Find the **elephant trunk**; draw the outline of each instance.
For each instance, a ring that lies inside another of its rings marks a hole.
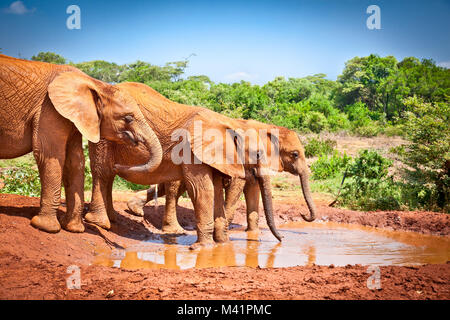
[[[304,173],[300,174],[300,181],[302,188],[302,190],[305,200],[310,212],[310,216],[308,217],[305,215],[301,213],[302,218],[307,222],[311,222],[315,220],[316,216],[316,211],[314,203],[312,199],[309,185],[308,174]]]
[[[268,175],[260,176],[259,174],[257,178],[260,188],[260,190],[267,224],[273,235],[281,242],[282,240],[282,236],[278,232],[275,226],[273,215],[273,209],[271,189],[270,178]]]
[[[154,171],[160,164],[162,160],[162,148],[159,140],[155,133],[145,121],[146,120],[136,120],[136,125],[140,133],[136,133],[136,137],[137,141],[142,143],[148,150],[150,154],[150,157],[147,163],[141,165],[131,166],[115,165],[114,168],[119,175],[127,175],[135,173],[137,174],[144,173],[149,173]]]

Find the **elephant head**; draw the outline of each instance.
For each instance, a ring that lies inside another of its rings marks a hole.
[[[72,71],[58,74],[48,86],[48,95],[55,108],[62,116],[71,121],[85,138],[94,143],[98,143],[101,138],[121,144],[128,144],[137,145],[141,143],[147,148],[152,156],[147,163],[128,168],[134,170],[151,172],[159,166],[162,158],[162,148],[156,135],[147,123],[136,102],[130,95],[114,86],[92,78],[80,72]]]
[[[286,171],[294,175],[299,176],[300,183],[302,187],[303,194],[310,213],[309,217],[301,213],[301,215],[304,220],[310,222],[314,221],[316,216],[316,211],[314,203],[312,199],[309,184],[309,173],[305,158],[304,149],[298,134],[293,131],[284,128],[280,128],[279,135],[279,164],[284,172]]]
[[[192,132],[194,137],[191,142],[191,147],[195,156],[219,171],[231,177],[236,177],[246,179],[256,179],[259,185],[267,224],[273,235],[281,242],[282,236],[277,232],[273,216],[273,209],[270,176],[267,166],[262,160],[262,155],[267,154],[264,145],[260,142],[266,137],[261,137],[256,130],[251,130],[246,126],[242,126],[243,123],[239,120],[235,120],[207,110],[198,115],[197,120],[201,119],[203,134],[201,137]],[[197,139],[201,139],[202,143],[197,143]],[[211,134],[207,134],[208,130],[211,130]],[[205,149],[208,155],[205,158]],[[213,135],[215,139],[210,139]]]
[[[241,123],[241,125],[256,129],[261,137],[265,136],[267,140],[263,142],[265,146],[266,154],[265,165],[273,170],[281,172],[286,171],[299,177],[304,197],[310,212],[309,216],[302,214],[301,215],[304,220],[310,222],[315,220],[316,215],[316,211],[314,203],[312,199],[309,184],[309,173],[305,158],[304,151],[299,135],[295,132],[286,128],[272,125],[268,125],[254,120],[235,120]]]

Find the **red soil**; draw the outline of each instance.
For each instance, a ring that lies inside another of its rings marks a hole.
[[[30,227],[29,221],[39,210],[39,199],[13,195],[0,194],[0,299],[450,299],[450,263],[438,265],[427,265],[415,267],[403,267],[395,266],[381,267],[381,290],[370,290],[367,286],[367,280],[370,276],[366,267],[358,265],[342,267],[312,266],[266,269],[243,267],[229,267],[181,270],[129,270],[90,265],[99,252],[132,245],[154,236],[161,224],[161,216],[154,214],[153,207],[146,208],[145,221],[126,212],[126,203],[117,201],[114,206],[121,216],[109,232],[86,224],[86,233],[74,234],[63,230],[57,234],[49,234]],[[399,230],[404,230],[444,236],[449,236],[449,215],[430,212],[360,212],[326,207],[318,204],[319,219]],[[306,210],[306,206],[275,202],[277,223],[299,220],[298,210]],[[66,268],[71,265],[78,265],[81,270],[81,289],[67,289],[66,282],[69,275]],[[191,205],[184,205],[179,208],[179,220],[183,226],[193,228]],[[240,204],[234,223],[245,224],[244,205]]]

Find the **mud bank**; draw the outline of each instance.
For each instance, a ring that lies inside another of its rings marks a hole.
[[[126,203],[116,202],[115,207],[119,214],[117,222],[110,231],[101,230],[94,226],[86,225],[86,233],[74,234],[64,231],[51,235],[30,227],[29,221],[38,211],[40,199],[11,195],[0,194],[0,299],[450,299],[450,263],[408,267],[390,266],[380,266],[380,289],[370,290],[366,284],[372,273],[367,273],[367,267],[359,265],[341,267],[312,265],[286,268],[230,267],[178,270],[151,269],[131,270],[92,265],[93,261],[102,253],[139,244],[144,240],[156,239],[160,232],[162,207],[157,208],[157,214],[154,207],[145,208],[145,220],[126,213]],[[318,208],[321,220],[347,223],[449,236],[449,215],[430,212],[358,212],[327,207],[319,203]],[[306,206],[275,202],[277,224],[300,220],[298,210],[306,210]],[[189,230],[187,234],[194,234],[191,204],[183,201],[179,210],[179,222]],[[66,282],[71,274],[67,273],[67,268],[72,265],[80,267],[81,289],[68,290]],[[244,207],[242,203],[236,213],[235,224],[245,225]],[[261,216],[261,226],[265,225]]]

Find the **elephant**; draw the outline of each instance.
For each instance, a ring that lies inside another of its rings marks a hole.
[[[73,232],[84,232],[82,216],[84,204],[84,156],[82,146],[82,136],[92,143],[98,143],[102,138],[119,145],[142,145],[151,155],[147,161],[137,165],[131,169],[151,171],[158,167],[162,158],[162,149],[156,135],[147,123],[143,120],[143,116],[135,100],[121,89],[90,77],[74,67],[66,65],[57,65],[41,62],[24,60],[0,55],[0,158],[7,159],[19,157],[32,151],[38,166],[41,184],[40,212],[31,219],[31,225],[41,230],[52,233],[60,231],[62,223],[64,229]],[[67,211],[59,224],[57,212],[61,199],[61,187],[63,183],[65,188]]]
[[[239,177],[254,176],[260,188],[268,224],[273,234],[281,241],[281,237],[275,227],[272,210],[270,183],[270,177],[264,173],[264,167],[257,158],[252,164],[249,157],[262,151],[246,143],[236,130],[238,123],[232,119],[202,107],[184,105],[169,100],[145,84],[128,82],[115,85],[116,87],[126,91],[135,98],[145,118],[158,137],[163,149],[162,164],[153,172],[128,167],[146,160],[148,152],[138,146],[114,145],[106,141],[89,145],[93,180],[92,201],[85,220],[109,230],[112,221],[116,220],[112,200],[112,183],[116,174],[129,181],[140,184],[148,185],[178,180],[183,180],[194,206],[197,230],[197,240],[191,247],[192,249],[209,244],[228,241],[228,224],[224,212],[223,177]],[[227,149],[225,160],[233,161],[223,161],[225,145]]]
[[[279,156],[278,171],[285,171],[300,177],[300,181],[305,199],[310,212],[309,216],[301,214],[304,220],[311,222],[315,219],[316,211],[309,187],[308,170],[305,159],[304,151],[299,134],[285,128],[266,124],[253,120],[239,120],[244,128],[244,126],[267,131],[267,143],[273,145],[270,134],[273,129],[278,131]],[[158,185],[157,190],[155,187],[139,192],[132,198],[127,203],[129,210],[133,213],[139,216],[143,216],[143,205],[157,197],[166,196],[165,212],[163,218],[163,231],[170,233],[183,233],[184,229],[179,225],[176,214],[176,207],[179,197],[185,192],[186,187],[183,181],[172,181],[167,183]],[[236,206],[238,202],[240,195],[244,192],[247,210],[247,231],[251,231],[258,230],[259,194],[259,187],[253,177],[249,176],[244,180],[237,178],[231,178],[224,184],[225,194],[225,210],[227,219],[229,224],[232,222]]]

